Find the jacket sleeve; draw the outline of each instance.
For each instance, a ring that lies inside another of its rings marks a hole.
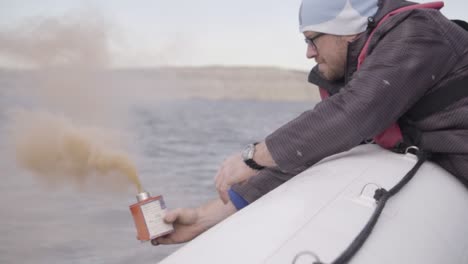
[[[301,171],[328,156],[348,150],[357,145],[364,140],[376,136],[397,120],[420,98],[444,77],[451,69],[457,59],[452,51],[451,44],[443,37],[444,31],[435,23],[431,23],[431,16],[422,17],[414,16],[390,31],[382,37],[350,81],[341,92],[317,104],[314,109],[306,112],[277,130],[266,138],[266,144],[273,158],[282,172],[294,174]]]
[[[250,179],[247,183],[243,184],[236,184],[232,186],[233,190],[249,203],[253,202],[262,196],[271,191],[288,180],[295,176],[297,174],[291,174],[285,173],[281,171],[276,168],[265,168],[256,175]]]

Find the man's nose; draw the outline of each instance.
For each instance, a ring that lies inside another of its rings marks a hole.
[[[316,50],[314,46],[309,44],[310,45],[307,45],[306,57],[309,59],[311,59],[317,56],[318,55]]]

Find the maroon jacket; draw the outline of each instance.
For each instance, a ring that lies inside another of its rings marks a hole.
[[[337,82],[329,82],[319,76],[316,67],[310,72],[309,81],[329,91],[332,96],[316,105],[314,109],[305,112],[295,119],[281,127],[266,138],[267,146],[278,167],[264,169],[246,184],[233,186],[233,190],[249,202],[252,202],[304,170],[326,157],[351,149],[367,139],[372,138],[397,121],[423,96],[432,92],[455,80],[468,77],[468,32],[446,18],[436,9],[415,9],[392,16],[377,29],[371,41],[367,58],[357,72],[357,58],[370,33],[366,31],[348,46],[347,66],[344,79]],[[422,131],[420,146],[426,150],[439,153],[434,155],[432,160],[453,174],[468,186],[468,98],[464,98],[452,104],[443,110],[412,124]],[[386,14],[396,9],[415,3],[399,0],[381,0],[375,18],[377,22]]]

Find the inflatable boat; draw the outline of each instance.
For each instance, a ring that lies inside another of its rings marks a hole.
[[[199,236],[160,262],[166,264],[199,263],[207,264],[244,263],[313,263],[319,260],[324,263],[332,263],[350,244],[367,223],[376,206],[373,196],[377,188],[392,189],[417,162],[417,157],[412,154],[396,154],[375,145],[363,145],[346,152],[329,157],[295,177]],[[449,263],[454,264],[468,264],[468,189],[453,176],[432,162],[425,162],[411,181],[399,192],[388,201],[374,229],[362,247],[349,263],[370,264],[420,263],[429,264]]]

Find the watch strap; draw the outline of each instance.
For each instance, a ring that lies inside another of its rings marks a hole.
[[[261,170],[265,168],[265,167],[260,165],[257,163],[252,159],[247,159],[249,160],[244,160],[245,164],[251,168],[255,170]]]
[[[255,170],[261,170],[265,168],[265,166],[260,165],[253,160],[253,158],[249,159],[244,159],[244,163],[251,168]],[[258,144],[258,142],[256,142],[252,144],[254,145],[254,146]]]

